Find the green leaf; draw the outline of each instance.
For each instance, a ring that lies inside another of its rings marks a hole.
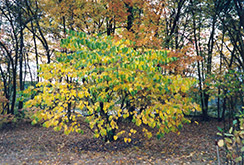
[[[235,159],[236,164],[237,162],[241,162],[242,161],[242,157],[240,156]]]
[[[84,39],[81,39],[80,42],[83,46],[85,43]]]
[[[232,143],[232,140],[229,138],[225,138],[225,141],[228,143]]]
[[[61,129],[61,127],[60,126],[56,126],[55,128],[54,126],[54,131],[60,131]]]
[[[229,137],[233,137],[235,135],[228,133],[224,133],[225,136]]]
[[[67,130],[63,132],[65,133],[63,134],[68,135],[69,133],[69,131]]]
[[[234,120],[233,123],[233,125],[237,124],[237,120]]]
[[[122,47],[122,52],[125,53],[127,53],[128,49],[129,48],[125,47],[123,49]]]
[[[222,136],[222,133],[217,132],[217,135]]]
[[[217,125],[217,129],[221,132],[223,132],[223,129],[218,126]]]
[[[83,134],[84,134],[84,131],[82,130],[78,130],[78,133]]]
[[[232,126],[229,130],[230,135],[231,134],[233,130],[233,128]]]
[[[37,122],[38,121],[34,120],[30,123],[33,125],[37,124]]]
[[[47,127],[47,123],[45,123],[47,122],[43,123],[43,127]]]

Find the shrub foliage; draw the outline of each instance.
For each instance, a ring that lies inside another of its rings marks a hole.
[[[42,64],[39,73],[40,77],[44,80],[37,84],[37,88],[30,90],[36,90],[38,94],[26,103],[26,107],[39,107],[33,116],[33,124],[42,121],[44,126],[48,127],[53,126],[56,131],[63,129],[65,134],[75,131],[78,132],[83,132],[77,119],[82,116],[94,132],[94,137],[102,137],[108,140],[115,140],[123,134],[124,142],[130,142],[132,134],[137,132],[133,129],[126,133],[125,130],[119,130],[119,122],[125,119],[130,121],[137,126],[146,125],[152,128],[157,128],[159,137],[171,131],[177,131],[180,126],[189,120],[184,118],[184,114],[194,110],[199,110],[199,106],[192,102],[191,98],[184,96],[191,87],[196,84],[196,80],[192,78],[184,78],[179,75],[162,75],[161,66],[166,65],[178,59],[174,57],[167,57],[167,51],[163,50],[135,50],[126,45],[134,44],[127,40],[122,40],[116,41],[110,37],[97,35],[90,36],[82,33],[72,31],[66,39],[61,40],[62,51],[55,54],[56,62],[48,64]],[[147,128],[149,127],[143,127],[144,134],[149,138],[153,135]]]

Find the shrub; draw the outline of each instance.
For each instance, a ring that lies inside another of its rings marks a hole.
[[[244,121],[244,116],[242,112],[237,118],[236,120],[233,120],[233,125],[226,134],[223,130],[219,128],[220,132],[217,134],[223,137],[222,139],[218,141],[218,145],[225,148],[227,161],[236,162],[234,163],[243,164],[244,162]]]
[[[73,131],[82,132],[80,124],[77,120],[78,117],[84,116],[90,127],[94,132],[94,137],[103,137],[107,140],[116,140],[120,135],[127,133],[123,130],[118,130],[121,119],[128,119],[138,126],[147,125],[152,128],[157,128],[159,137],[166,133],[172,131],[176,132],[183,123],[189,121],[184,118],[183,113],[187,113],[192,110],[199,110],[199,106],[191,101],[191,99],[185,96],[190,87],[196,84],[195,78],[184,78],[179,75],[162,75],[160,67],[178,59],[174,57],[167,57],[167,51],[161,50],[147,50],[139,51],[127,46],[130,42],[126,40],[115,41],[111,37],[95,35],[90,37],[84,33],[74,32],[70,32],[70,36],[65,39],[61,40],[61,45],[64,51],[56,53],[56,61],[50,64],[42,64],[40,70],[39,74],[43,81],[37,84],[36,90],[38,94],[32,99],[27,102],[26,107],[38,107],[41,109],[35,113],[33,117],[33,124],[43,120],[43,125],[47,127],[53,126],[55,130],[59,130],[64,129],[64,133],[68,134]],[[152,136],[151,132],[144,127],[143,131],[148,138]],[[130,136],[137,131],[132,129],[126,134]],[[128,137],[123,139],[128,143],[132,140]]]

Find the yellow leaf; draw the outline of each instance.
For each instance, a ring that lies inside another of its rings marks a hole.
[[[103,128],[102,127],[100,132],[102,136],[108,135],[107,134],[106,129]]]
[[[218,145],[219,147],[223,147],[224,145],[224,140],[222,139],[218,141]]]
[[[97,133],[93,136],[96,138],[100,137],[99,136],[99,134]]]
[[[116,136],[114,136],[114,140],[117,140],[118,137]]]
[[[137,131],[133,129],[131,129],[130,132],[135,134]]]
[[[117,128],[117,125],[114,121],[113,119],[110,124],[112,128],[112,129]]]
[[[136,120],[136,125],[139,126],[141,125],[141,120],[139,119]]]
[[[128,138],[127,141],[130,142],[131,142],[131,138]]]
[[[152,133],[150,132],[149,133],[148,131],[147,136],[149,140],[152,136]]]

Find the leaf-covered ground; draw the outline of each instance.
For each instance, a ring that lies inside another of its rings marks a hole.
[[[216,127],[222,124],[215,121],[209,122],[201,122],[197,125],[195,122],[184,126],[180,135],[171,132],[159,140],[155,137],[149,139],[141,138],[142,135],[138,134],[135,138],[133,138],[131,143],[125,143],[121,138],[114,142],[105,143],[100,139],[94,139],[89,131],[83,135],[73,133],[67,136],[60,132],[56,132],[49,128],[45,128],[38,126],[33,126],[28,123],[21,123],[16,126],[7,126],[0,130],[0,164],[217,164],[216,150],[215,141],[217,129]],[[221,158],[225,158],[222,150],[221,152]]]

